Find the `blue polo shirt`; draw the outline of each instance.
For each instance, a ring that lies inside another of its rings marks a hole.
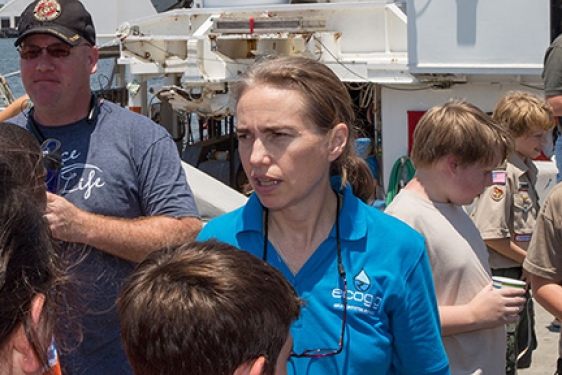
[[[448,362],[440,337],[440,325],[434,288],[423,237],[404,223],[365,204],[356,197],[349,186],[340,191],[344,198],[340,216],[340,233],[343,264],[347,275],[347,315],[343,351],[337,355],[320,358],[291,358],[288,365],[288,374],[333,375],[398,374],[419,375],[434,374],[449,375]],[[305,301],[300,317],[291,327],[295,353],[321,348],[337,349],[341,333],[344,289],[337,267],[336,232],[335,225],[327,239],[322,243],[296,275],[292,274],[272,245],[268,243],[267,262],[279,269]],[[199,234],[198,240],[213,238],[229,243],[262,258],[264,243],[262,205],[254,193],[244,207],[211,220]]]

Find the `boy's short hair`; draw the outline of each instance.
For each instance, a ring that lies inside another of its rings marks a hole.
[[[515,138],[528,134],[534,126],[538,126],[547,132],[555,126],[553,109],[548,104],[531,93],[519,91],[510,91],[498,101],[493,112],[493,118],[508,129],[512,136]]]
[[[416,168],[431,166],[443,158],[449,155],[455,156],[461,165],[482,164],[491,164],[499,155],[503,161],[512,149],[512,140],[507,131],[488,115],[475,106],[467,102],[458,100],[453,100],[442,105],[431,108],[421,118],[414,132],[414,139],[411,154],[411,159]]]
[[[118,300],[118,306],[122,325],[121,334],[125,349],[135,373],[146,375],[167,375],[190,374],[222,375],[231,374],[241,365],[263,356],[266,360],[263,374],[274,374],[277,358],[289,335],[290,324],[298,318],[301,302],[293,288],[277,269],[251,254],[224,243],[213,240],[188,243],[173,249],[165,249],[153,253],[140,263],[127,281]]]

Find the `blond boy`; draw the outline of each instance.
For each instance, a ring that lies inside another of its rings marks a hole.
[[[478,199],[472,213],[472,217],[482,236],[489,250],[490,260],[493,275],[520,279],[526,279],[522,266],[531,239],[539,209],[538,195],[535,188],[537,177],[537,169],[531,159],[539,156],[547,141],[547,135],[554,126],[553,112],[550,106],[530,93],[515,91],[508,93],[497,102],[492,117],[513,136],[515,148],[504,164],[493,172],[493,185],[489,186]],[[520,323],[507,326],[506,375],[515,375],[517,367],[526,368],[530,366],[532,352],[536,347],[536,339],[534,331],[534,317],[532,300],[527,293],[527,303],[520,315]]]
[[[517,321],[519,312],[524,303],[523,290],[511,289],[493,289],[486,247],[477,229],[462,207],[472,202],[492,181],[492,171],[505,157],[511,148],[510,139],[504,129],[483,112],[471,104],[460,101],[452,101],[443,105],[432,108],[421,119],[414,133],[414,141],[411,158],[416,168],[416,175],[397,196],[386,211],[401,219],[423,234],[426,239],[440,313],[443,342],[449,358],[451,374],[501,374],[505,368],[505,324]]]

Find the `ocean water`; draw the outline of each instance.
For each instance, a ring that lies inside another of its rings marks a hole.
[[[4,76],[16,98],[24,94],[25,90],[23,86],[19,72],[19,54],[14,46],[15,38],[0,38],[0,74]],[[91,76],[91,87],[95,90],[105,87],[109,84],[109,77],[111,76],[113,60],[111,59],[105,59],[99,61],[98,72]]]
[[[15,97],[19,97],[25,93],[19,72],[19,55],[14,44],[15,39],[11,38],[0,38],[0,74],[5,77]]]

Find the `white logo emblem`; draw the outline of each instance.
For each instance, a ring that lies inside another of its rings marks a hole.
[[[45,21],[52,21],[59,17],[61,13],[61,7],[60,3],[55,0],[42,0],[37,3],[34,9],[34,16],[36,20],[44,22]]]

